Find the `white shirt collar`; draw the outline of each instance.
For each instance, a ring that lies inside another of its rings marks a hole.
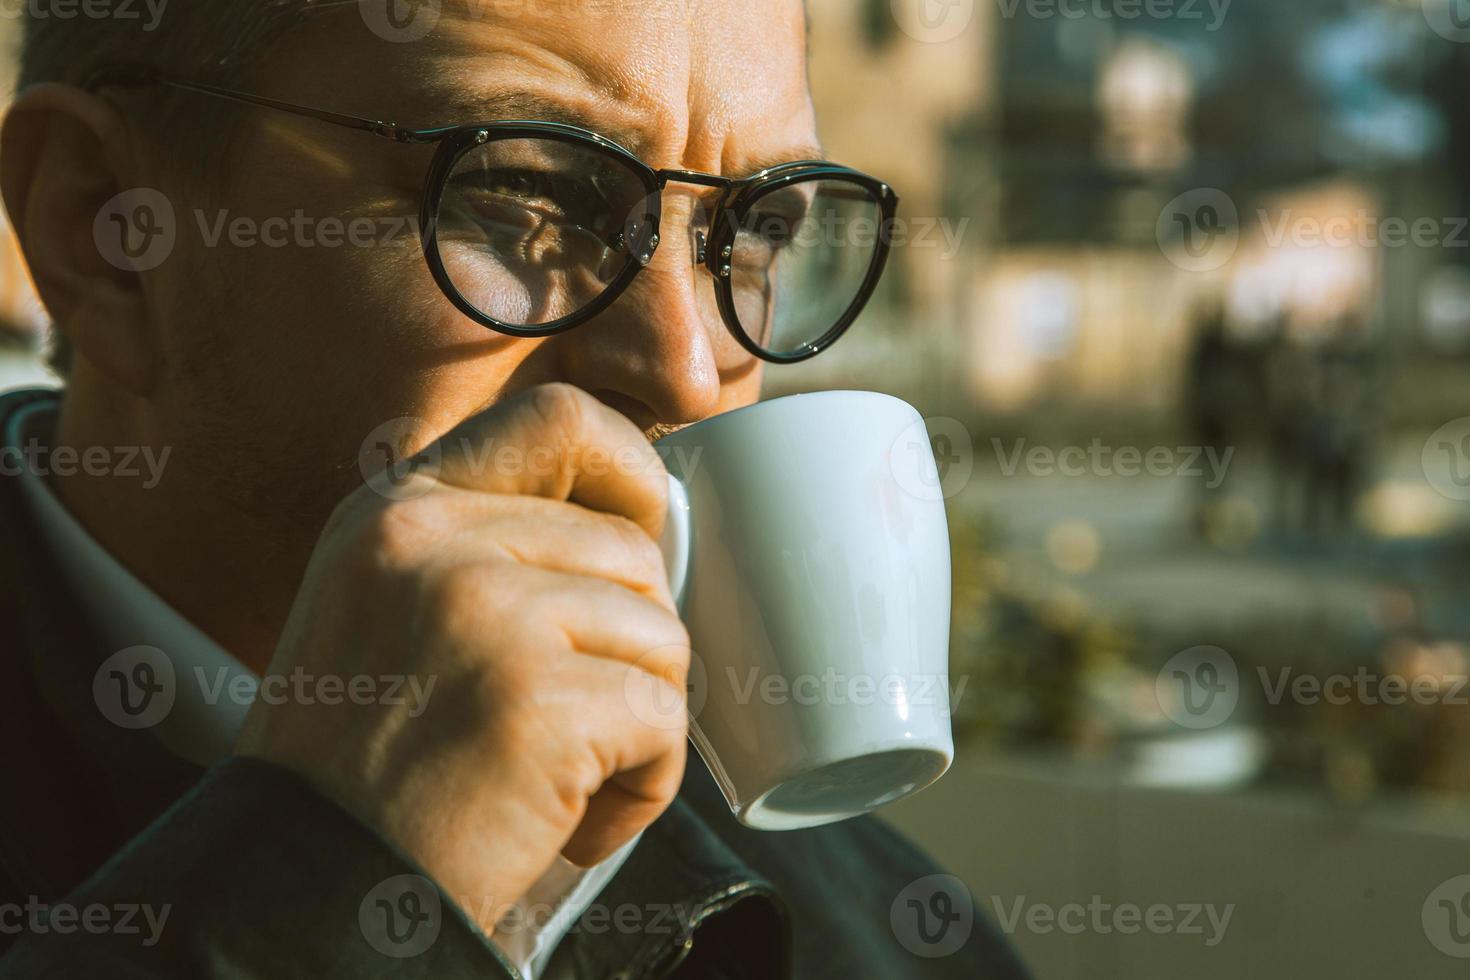
[[[249,709],[248,699],[208,698],[205,691],[228,691],[240,683],[253,693],[259,681],[249,669],[171,607],[101,546],[65,507],[38,474],[23,466],[18,478],[21,491],[74,594],[86,605],[110,650],[146,645],[166,651],[180,680],[172,710],[153,730],[170,752],[205,767],[229,755]],[[559,857],[503,921],[495,936],[496,943],[527,980],[542,977],[557,946],[624,863],[639,839],[635,838],[595,868],[583,870]],[[55,404],[43,402],[19,408],[10,418],[3,434],[6,445],[23,449],[28,441],[47,446],[55,413]]]

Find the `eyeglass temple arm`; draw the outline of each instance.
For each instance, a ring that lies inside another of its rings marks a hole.
[[[102,70],[90,77],[84,87],[90,91],[110,86],[156,84],[280,111],[364,132],[403,143],[432,143],[441,141],[454,128],[414,129],[390,123],[282,101],[267,97],[247,94],[202,83],[169,77],[144,69],[115,68]]]

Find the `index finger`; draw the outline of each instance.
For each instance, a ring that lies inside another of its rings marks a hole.
[[[536,496],[573,502],[599,512],[621,515],[638,524],[655,540],[662,534],[668,506],[668,473],[657,452],[634,422],[572,385],[558,383],[533,387],[468,419],[440,439],[437,479],[450,486],[487,493]]]

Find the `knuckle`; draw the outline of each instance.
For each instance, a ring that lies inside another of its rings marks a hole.
[[[659,630],[651,634],[645,633],[641,635],[648,647],[645,653],[629,665],[631,669],[650,676],[679,689],[682,694],[689,675],[691,663],[691,652],[687,631],[679,620],[670,613],[665,612],[664,618],[659,620]]]
[[[527,406],[544,428],[563,437],[582,431],[592,397],[571,384],[560,382],[540,385],[530,390],[527,395]]]
[[[420,500],[408,501],[380,506],[360,518],[356,537],[369,552],[378,564],[391,568],[402,568],[418,564],[427,547],[427,543],[436,533],[441,519],[437,502],[425,498]]]
[[[507,601],[508,614],[526,624],[528,631],[547,630],[566,619],[569,604],[575,601],[575,596],[566,593],[559,589],[546,589],[536,588],[521,591]]]
[[[330,513],[323,527],[321,538],[325,541],[333,541],[352,535],[370,515],[376,511],[382,499],[364,492],[364,488],[360,488],[341,499]]]
[[[449,631],[464,628],[467,618],[484,610],[495,593],[493,584],[482,570],[474,566],[457,566],[426,578],[421,591],[421,604],[425,619]]]
[[[668,756],[682,759],[686,755],[688,744],[688,735],[687,728],[681,727],[673,727],[662,732],[662,736],[665,741],[665,752]],[[669,772],[669,779],[663,787],[662,795],[670,802],[679,793],[682,776],[682,766]]]
[[[665,646],[670,650],[671,658],[682,673],[687,673],[690,664],[692,645],[691,639],[687,626],[677,614],[660,606],[658,610],[661,617],[661,624],[666,631]]]
[[[651,583],[665,578],[666,574],[663,553],[657,542],[637,523],[620,515],[607,515],[606,522],[616,542],[616,546]]]
[[[531,658],[513,657],[499,658],[483,665],[479,671],[475,688],[482,703],[493,706],[493,714],[501,720],[508,734],[518,731],[522,723],[528,721],[521,708],[537,703],[536,690],[539,675],[532,667]]]
[[[630,675],[623,688],[624,710],[627,724],[638,731],[642,740],[656,748],[656,754],[665,755],[687,735],[688,698],[682,681],[668,676],[672,671],[665,669],[655,672],[640,672]]]

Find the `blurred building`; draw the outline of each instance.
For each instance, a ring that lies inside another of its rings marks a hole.
[[[1413,5],[1322,0],[1285,4],[1240,0],[1215,17],[1203,4],[1197,18],[1133,19],[1063,16],[1055,6],[978,4],[966,31],[934,43],[893,15],[904,4],[815,2],[814,85],[832,150],[894,176],[909,215],[937,214],[965,227],[957,257],[909,249],[897,258],[889,330],[864,329],[875,358],[891,361],[881,339],[897,330],[908,343],[923,342],[925,327],[955,328],[954,383],[990,411],[1025,412],[1040,405],[1162,418],[1185,401],[1186,368],[1202,308],[1225,302],[1235,331],[1284,320],[1309,333],[1345,321],[1367,321],[1376,347],[1407,359],[1470,349],[1470,249],[1386,245],[1380,239],[1384,219],[1466,213],[1465,181],[1444,166],[1445,155],[1470,139],[1470,120],[1444,73],[1466,62],[1465,46],[1444,43]],[[1231,236],[1219,261],[1179,261],[1175,236],[1211,231],[1173,225],[1215,215]],[[1346,243],[1292,245],[1299,228],[1337,228],[1345,221],[1352,234]],[[1425,386],[1397,372],[1384,380],[1422,399]],[[1446,371],[1426,361],[1413,370]]]
[[[982,207],[954,208],[948,143],[952,133],[992,99],[995,90],[993,45],[998,16],[992,4],[976,3],[952,29],[935,31],[921,20],[921,4],[876,0],[810,0],[812,85],[823,144],[829,156],[890,180],[902,198],[899,217],[905,223],[878,295],[864,317],[861,329],[826,357],[770,380],[773,386],[789,385],[796,389],[851,384],[855,377],[881,376],[890,391],[933,386],[933,363],[945,362],[958,337],[958,296],[967,286],[972,264],[958,259],[971,237],[984,235]]]

